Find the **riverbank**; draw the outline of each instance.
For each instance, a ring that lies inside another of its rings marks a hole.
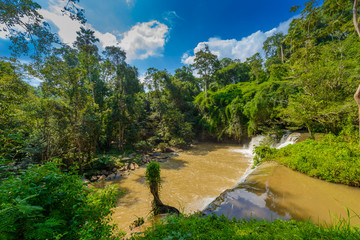
[[[312,177],[318,178],[330,182],[339,183],[351,186],[360,187],[360,152],[358,142],[348,140],[347,136],[337,136],[330,134],[321,137],[321,140],[315,140],[309,139],[305,141],[279,149],[271,148],[266,146],[257,148],[256,151],[257,156],[261,158],[260,162],[275,161],[292,169],[300,172]]]
[[[158,222],[150,229],[139,235],[134,235],[131,239],[209,239],[260,239],[345,239],[360,239],[360,231],[348,225],[344,222],[340,222],[334,226],[322,227],[317,226],[309,222],[289,221],[276,220],[272,222],[261,220],[229,220],[224,217],[219,217],[215,215],[204,217],[197,215],[190,216],[170,217],[164,222]]]
[[[360,188],[331,183],[310,177],[274,162],[265,162],[251,173],[244,182],[235,187],[224,192],[203,211],[204,214],[209,215],[214,214],[219,215],[224,215],[229,219],[235,218],[240,219],[261,219],[272,220],[277,219],[288,220],[293,219],[301,221],[309,220],[315,224],[332,224],[336,223],[337,219],[348,219],[348,208],[351,217],[360,212],[360,207],[357,200],[360,199]],[[349,218],[349,225],[360,227],[360,217]]]

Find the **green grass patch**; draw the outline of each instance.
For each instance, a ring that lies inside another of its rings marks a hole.
[[[358,228],[351,227],[347,224],[340,222],[336,226],[328,227],[321,227],[308,222],[298,222],[294,220],[289,221],[277,220],[270,222],[263,220],[229,220],[223,216],[219,217],[215,215],[204,217],[197,215],[190,216],[170,217],[164,221],[159,223],[138,235],[133,235],[131,239],[162,239],[166,240],[173,239],[360,239],[360,232]]]
[[[348,142],[344,137],[328,134],[319,141],[309,139],[303,142],[287,146],[281,149],[275,149],[263,146],[255,150],[258,159],[261,158],[261,162],[266,161],[275,161],[307,175],[331,182],[344,184],[359,187],[360,185],[360,152],[358,143],[354,142]]]

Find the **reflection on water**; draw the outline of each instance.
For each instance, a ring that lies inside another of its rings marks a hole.
[[[266,163],[254,171],[245,182],[240,184],[233,189],[226,191],[222,194],[204,210],[205,215],[213,213],[220,215],[225,214],[229,219],[236,218],[251,218],[272,220],[273,219],[283,219],[310,220],[315,223],[334,223],[336,218],[347,218],[347,213],[346,208],[350,208],[350,212],[360,213],[360,207],[359,203],[360,195],[360,189],[337,184],[330,183],[309,177],[285,167],[272,163]],[[354,218],[350,220],[352,224],[359,226],[360,222],[360,218]]]
[[[245,157],[240,153],[232,150],[240,148],[236,145],[215,144],[211,143],[207,144],[203,143],[196,146],[190,150],[182,153],[178,156],[164,163],[161,163],[161,176],[163,181],[160,193],[161,200],[165,204],[173,206],[186,213],[190,213],[196,211],[201,210],[217,197],[225,190],[234,186],[249,166],[249,159]],[[150,214],[152,197],[145,181],[145,167],[141,167],[125,178],[106,183],[109,184],[118,183],[121,189],[126,189],[126,194],[120,198],[113,217],[114,221],[119,224],[119,227],[127,231],[130,224],[138,217],[143,217],[146,219]]]

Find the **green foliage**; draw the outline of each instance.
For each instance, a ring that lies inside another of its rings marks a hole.
[[[119,191],[114,187],[109,187],[104,190],[96,190],[87,188],[76,174],[66,173],[61,172],[57,164],[51,162],[44,165],[33,167],[27,170],[22,174],[16,177],[12,177],[0,183],[0,217],[1,221],[0,226],[0,239],[54,239],[58,238],[67,239],[107,239],[112,236],[115,227],[110,224],[112,210],[119,195]]]
[[[323,227],[317,226],[309,222],[298,222],[294,220],[289,221],[277,220],[270,222],[263,220],[229,220],[223,216],[219,217],[215,215],[211,215],[204,217],[197,215],[174,217],[167,218],[164,222],[159,223],[145,231],[142,235],[133,235],[131,239],[358,239],[360,235],[359,229],[350,227],[341,223],[335,226]]]
[[[157,162],[150,162],[147,166],[146,171],[146,175],[145,173],[146,180],[149,184],[153,183],[157,183],[159,184],[161,183],[160,170],[160,164]]]
[[[275,161],[285,165],[293,169],[314,177],[331,182],[340,183],[353,186],[360,186],[360,151],[358,147],[358,142],[354,141],[354,138],[350,138],[352,142],[347,141],[348,137],[344,136],[335,136],[331,134],[328,134],[320,141],[309,139],[303,142],[287,146],[281,149],[270,149],[266,148],[257,150],[257,154],[262,157],[262,161]]]

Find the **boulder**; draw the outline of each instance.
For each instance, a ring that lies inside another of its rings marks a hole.
[[[98,179],[98,181],[101,181],[106,179],[106,176],[105,175],[101,175]]]
[[[110,174],[106,179],[107,180],[114,180],[116,178],[116,174],[114,173]]]
[[[85,183],[89,183],[90,181],[89,180],[85,178],[81,178],[82,182]]]
[[[135,170],[136,168],[135,169],[135,164],[133,161],[131,164],[130,162],[129,169],[131,170]]]
[[[132,159],[130,157],[126,157],[121,159],[123,160],[121,161],[128,161]]]
[[[90,180],[91,181],[93,182],[97,180],[98,178],[98,176],[92,176]]]

